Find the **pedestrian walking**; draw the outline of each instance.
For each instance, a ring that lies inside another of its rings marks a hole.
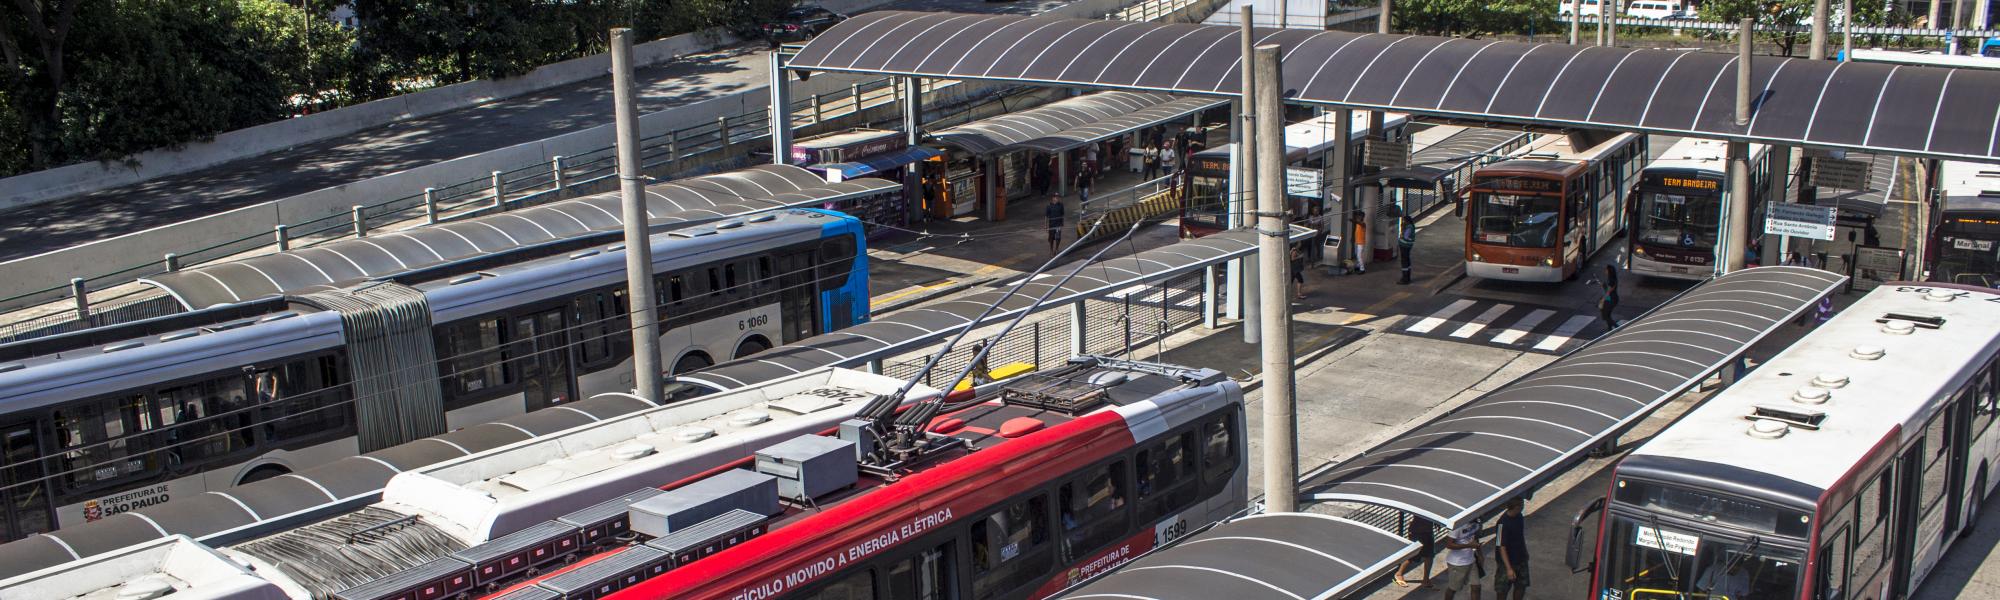
[[[1401,223],[1398,240],[1398,250],[1401,272],[1401,276],[1398,283],[1406,285],[1412,282],[1412,273],[1413,249],[1416,242],[1417,231],[1413,217],[1405,215],[1400,219]]]
[[[1144,178],[1149,181],[1158,177],[1161,166],[1161,148],[1149,147],[1144,149]]]
[[[1292,246],[1289,255],[1291,280],[1294,285],[1296,299],[1304,299],[1306,294],[1304,289],[1305,281],[1304,274],[1306,267],[1304,252],[1297,246]]]
[[[1164,173],[1170,175],[1177,171],[1178,161],[1178,154],[1170,141],[1162,143],[1159,153],[1161,168]]]
[[[1494,576],[1495,600],[1507,600],[1510,592],[1513,600],[1523,600],[1530,582],[1529,559],[1525,540],[1524,501],[1518,497],[1509,501],[1497,524],[1496,572]]]
[[[1469,589],[1468,600],[1478,600],[1480,595],[1479,552],[1480,545],[1477,540],[1479,525],[1476,521],[1470,521],[1454,527],[1445,543],[1447,548],[1445,582],[1443,600],[1452,600],[1458,591]]]
[[[1080,202],[1079,206],[1083,207],[1089,202],[1092,182],[1092,176],[1088,169],[1084,169],[1079,171],[1076,178],[1075,185],[1078,191]]]
[[[1094,179],[1098,174],[1100,168],[1099,155],[1099,145],[1094,143],[1085,145],[1084,167],[1084,171],[1090,179]]]
[[[1604,267],[1603,276],[1597,282],[1605,289],[1598,303],[1598,309],[1601,320],[1605,323],[1607,332],[1619,325],[1612,313],[1619,302],[1617,273],[1615,265],[1607,263]]]
[[[1048,233],[1048,239],[1051,255],[1056,254],[1060,249],[1063,237],[1062,233],[1065,221],[1065,210],[1061,197],[1056,195],[1051,195],[1044,214],[1047,219]]]
[[[1431,520],[1411,514],[1405,537],[1418,544],[1420,548],[1417,554],[1405,559],[1399,566],[1394,575],[1394,581],[1400,587],[1410,586],[1404,575],[1410,568],[1414,562],[1421,562],[1423,577],[1419,585],[1426,588],[1434,588],[1432,581],[1432,574],[1436,543],[1435,526]]]
[[[1367,240],[1367,228],[1366,213],[1360,209],[1352,212],[1352,236],[1351,241],[1353,249],[1353,257],[1356,273],[1365,275],[1365,255],[1368,251]]]

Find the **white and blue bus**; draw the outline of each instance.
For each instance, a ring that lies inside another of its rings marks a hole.
[[[634,387],[623,247],[617,231],[600,231],[537,246],[514,248],[357,283],[339,291],[347,300],[311,293],[266,296],[164,317],[0,345],[0,495],[7,541],[233,485],[264,479],[448,431]],[[664,366],[682,373],[868,320],[868,274],[862,223],[838,212],[792,209],[749,217],[657,229],[651,237]]]

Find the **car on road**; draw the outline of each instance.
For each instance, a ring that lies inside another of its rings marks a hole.
[[[801,4],[789,10],[781,17],[763,24],[762,29],[768,41],[773,47],[789,41],[803,41],[845,20],[848,17],[815,4]]]

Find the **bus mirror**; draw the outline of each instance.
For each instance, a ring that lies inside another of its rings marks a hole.
[[[1581,510],[1573,519],[1569,533],[1565,559],[1567,565],[1573,573],[1580,573],[1594,569],[1594,556],[1592,562],[1588,564],[1582,564],[1583,541],[1583,526],[1592,514],[1602,510],[1605,500],[1601,498],[1597,498]]]

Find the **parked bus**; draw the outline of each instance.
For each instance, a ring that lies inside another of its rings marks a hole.
[[[1713,276],[1718,262],[1717,250],[1730,198],[1726,141],[1684,137],[1642,169],[1632,198],[1630,232],[1627,241],[1627,267],[1633,273],[1656,277],[1699,280]],[[1769,197],[1769,153],[1767,145],[1748,144],[1752,213],[1760,213]],[[1723,244],[1737,252],[1745,251],[1750,239]],[[1762,221],[1753,215],[1751,223]]]
[[[1285,129],[1286,158],[1288,183],[1287,198],[1294,214],[1309,220],[1337,209],[1338,191],[1322,189],[1330,166],[1325,161],[1331,151],[1338,113],[1330,112],[1318,117],[1289,125]],[[1183,199],[1180,223],[1182,237],[1201,237],[1227,229],[1233,143],[1192,154],[1187,162],[1191,188]],[[1356,111],[1351,114],[1350,171],[1359,175],[1363,164],[1363,148],[1367,133],[1367,112]],[[1384,130],[1388,140],[1406,142],[1409,138],[1407,114],[1385,113]],[[1337,203],[1331,209],[1326,203]]]
[[[1937,214],[1932,225],[1926,253],[1924,270],[1927,280],[1987,287],[2000,286],[2000,168],[1982,164],[1952,161],[1941,163],[1938,180]]]
[[[1633,134],[1619,134],[1588,148],[1573,148],[1570,136],[1544,134],[1506,159],[1476,170],[1473,183],[1468,189],[1465,254],[1467,275],[1485,278],[1545,282],[1562,281],[1576,276],[1590,257],[1625,227],[1626,196],[1648,157],[1646,137]]]
[[[453,430],[633,387],[621,234],[615,229],[486,254],[356,284],[355,291],[273,295],[171,316],[0,345],[0,496],[9,540],[290,472]],[[839,212],[797,210],[668,229],[652,236],[663,359],[676,372],[692,370],[868,319],[867,272],[861,223]]]
[[[756,454],[694,477],[647,481],[633,476],[640,465],[618,465],[549,487],[527,503],[550,520],[513,522],[516,531],[331,594],[335,600],[399,600],[410,598],[677,599],[1043,599],[1096,572],[1108,570],[1178,536],[1242,510],[1247,504],[1245,425],[1240,386],[1215,370],[1080,356],[1065,367],[1015,378],[895,412],[874,412],[870,395],[843,403],[863,424],[845,421],[837,432],[809,433],[767,446],[735,446]],[[553,503],[566,490],[599,491],[599,499]],[[411,481],[394,483],[415,490],[453,489]],[[829,402],[793,398],[786,401],[794,409]],[[660,486],[621,495],[620,484]],[[492,523],[477,506],[467,522]],[[633,442],[620,440],[605,450],[617,454]],[[894,421],[891,436],[877,437],[886,421]]]
[[[1909,598],[1956,539],[1977,522],[1979,506],[1989,493],[2000,436],[1992,431],[1996,415],[1996,354],[2000,352],[2000,297],[1990,289],[1944,284],[1892,283],[1879,287],[1735,384],[1686,414],[1615,465],[1605,497],[1582,510],[1572,528],[1567,559],[1571,568],[1594,570],[1589,598],[1663,600],[1668,598],[1842,600]],[[1584,566],[1585,521],[1598,522],[1597,546]]]

